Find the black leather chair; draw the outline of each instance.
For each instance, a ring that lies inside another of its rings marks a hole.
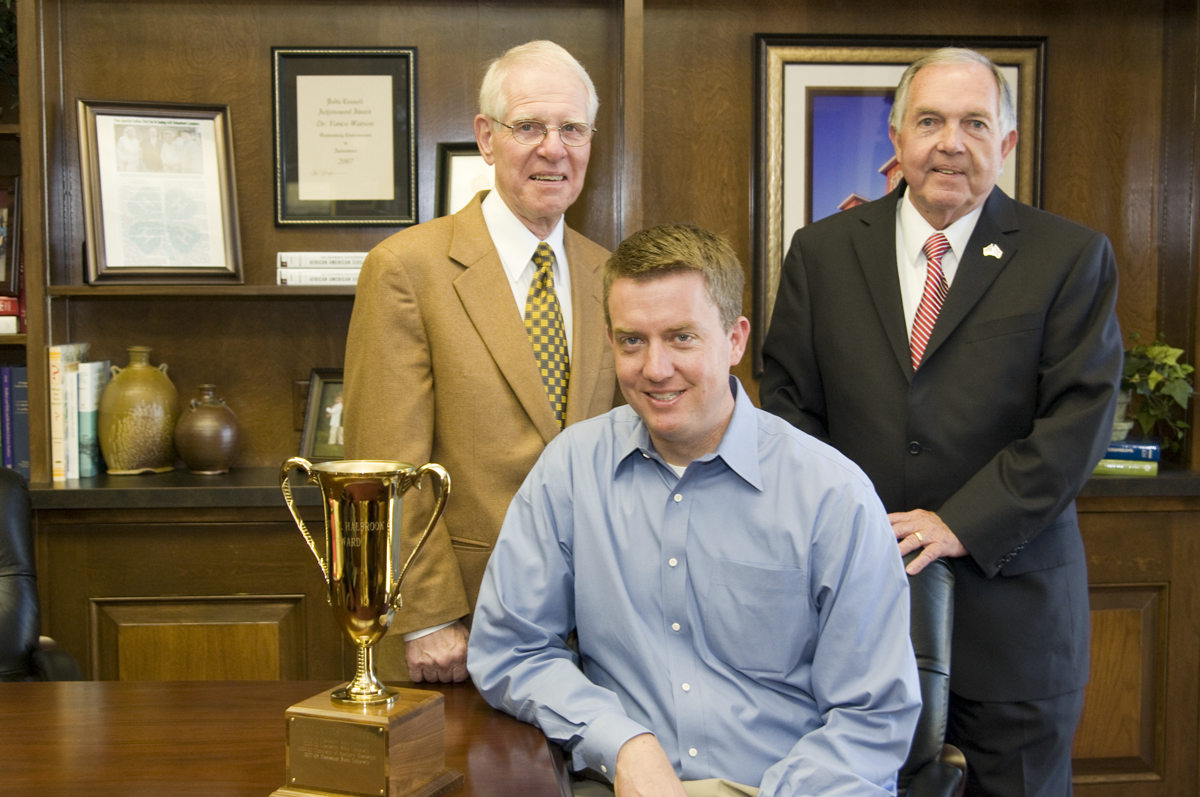
[[[953,595],[954,579],[953,571],[945,561],[937,560],[909,579],[911,608],[910,632],[918,666],[923,705],[908,758],[899,774],[899,794],[908,797],[960,797],[965,787],[967,763],[960,750],[944,742],[948,716],[951,645],[954,607]],[[916,557],[917,551],[904,558],[906,564]]]
[[[52,640],[39,636],[40,621],[35,562],[33,551],[32,516],[27,484],[21,475],[9,468],[0,468],[0,681],[55,680],[82,680],[78,665],[70,654],[54,645]]]

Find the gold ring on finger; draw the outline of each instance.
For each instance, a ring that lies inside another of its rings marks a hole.
[[[919,544],[923,547],[924,546],[924,542],[919,532],[914,532],[913,536],[917,539]]]

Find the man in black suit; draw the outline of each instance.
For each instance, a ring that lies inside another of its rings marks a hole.
[[[914,574],[938,557],[948,558],[956,577],[949,741],[963,749],[969,763],[968,794],[1070,794],[1070,750],[1088,675],[1089,618],[1086,564],[1073,501],[1106,447],[1122,359],[1121,334],[1114,314],[1117,272],[1111,245],[1103,235],[1013,201],[994,186],[1017,137],[1011,90],[991,61],[969,50],[946,49],[917,60],[903,75],[888,124],[905,180],[888,196],[798,230],[786,259],[764,355],[762,406],[843,451],[870,475],[889,512],[901,554],[923,549],[907,570]]]

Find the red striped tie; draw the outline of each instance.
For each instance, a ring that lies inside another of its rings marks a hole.
[[[941,265],[942,258],[950,248],[950,244],[944,235],[939,232],[931,236],[924,245],[923,251],[927,259],[927,273],[923,293],[913,325],[910,345],[914,372],[919,367],[935,323],[948,291]]]

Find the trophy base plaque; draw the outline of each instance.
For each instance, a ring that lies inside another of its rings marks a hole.
[[[463,774],[445,768],[444,741],[444,698],[440,693],[402,688],[393,703],[353,706],[332,702],[333,688],[290,707],[286,712],[287,742],[286,785],[272,793],[272,797],[436,797],[463,784]]]

